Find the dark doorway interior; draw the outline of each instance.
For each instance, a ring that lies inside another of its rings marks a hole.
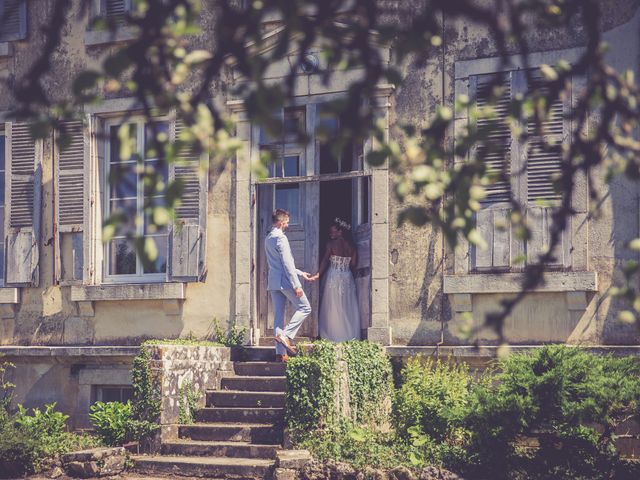
[[[319,247],[319,260],[323,257],[328,239],[328,230],[330,225],[335,218],[339,217],[352,225],[352,180],[339,180],[337,181],[330,181],[320,182],[320,219],[319,232],[320,236]]]

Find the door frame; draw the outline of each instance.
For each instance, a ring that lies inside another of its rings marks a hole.
[[[266,182],[258,178],[250,166],[259,162],[259,129],[250,123],[242,100],[236,99],[226,102],[236,121],[236,134],[244,146],[237,152],[233,184],[236,193],[232,224],[234,235],[233,245],[235,260],[232,300],[232,317],[238,325],[247,327],[250,332],[248,342],[258,346],[261,334],[257,312],[259,288],[258,255],[259,242],[258,235],[257,186]],[[387,345],[391,344],[392,334],[389,322],[389,170],[387,161],[375,167],[365,164],[361,171],[336,174],[315,174],[315,162],[316,149],[313,141],[306,146],[306,175],[300,177],[274,178],[268,179],[268,183],[291,182],[307,183],[310,187],[320,181],[346,179],[364,176],[370,176],[371,262],[371,316],[367,334],[367,339]],[[294,98],[290,106],[307,106],[306,122],[307,131],[315,130],[315,105],[344,97],[345,92],[303,95]],[[376,89],[375,106],[378,116],[384,120],[386,139],[389,135],[389,123],[391,104],[390,97],[394,90],[393,85],[381,85]],[[375,140],[372,136],[364,142],[363,150],[365,157],[372,150]],[[308,264],[318,264],[319,258],[305,259]],[[312,305],[316,313],[318,305]],[[319,235],[317,231],[309,234]],[[319,295],[315,295],[315,304]]]

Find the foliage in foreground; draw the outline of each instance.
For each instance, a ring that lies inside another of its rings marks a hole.
[[[633,465],[621,459],[615,445],[617,427],[629,419],[638,418],[640,410],[640,363],[637,359],[595,355],[578,348],[559,346],[547,346],[528,354],[516,354],[498,362],[495,369],[479,376],[470,373],[467,366],[440,360],[411,360],[402,370],[401,383],[395,392],[392,424],[386,428],[371,421],[375,416],[354,421],[323,415],[332,404],[331,390],[326,388],[320,397],[299,391],[314,385],[330,385],[331,372],[325,365],[331,346],[319,351],[316,359],[303,356],[294,363],[297,381],[290,384],[289,398],[309,399],[301,404],[307,407],[305,429],[298,429],[294,439],[299,445],[310,449],[317,458],[347,461],[357,468],[366,466],[387,467],[402,465],[419,468],[429,465],[439,465],[464,474],[466,478],[543,479],[565,479],[638,478]],[[289,416],[289,426],[296,426],[297,417]],[[313,418],[322,418],[314,427],[309,421]]]
[[[31,413],[22,406],[18,406],[18,411],[12,415],[4,408],[0,409],[0,478],[8,478],[40,471],[48,460],[66,452],[100,446],[99,440],[93,436],[76,434],[67,431],[67,424],[68,416],[55,410],[55,403],[44,406],[44,411],[34,407]]]

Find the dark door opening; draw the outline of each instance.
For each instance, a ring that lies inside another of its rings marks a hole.
[[[329,239],[328,234],[329,227],[336,217],[338,217],[352,225],[352,180],[341,180],[335,181],[320,182],[320,202],[319,245],[320,249],[318,258],[322,259]]]

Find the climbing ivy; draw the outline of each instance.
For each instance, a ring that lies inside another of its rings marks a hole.
[[[287,365],[286,373],[288,385],[287,396],[287,422],[293,438],[307,431],[329,424],[334,420],[335,414],[334,402],[336,387],[336,345],[326,341],[319,341],[314,343],[312,348],[306,353],[302,352],[297,356],[290,359]]]
[[[343,352],[343,357],[347,364],[349,381],[350,405],[355,422],[363,422],[368,419],[382,419],[381,415],[385,400],[390,400],[393,389],[392,378],[392,367],[388,356],[379,344],[366,341],[352,341],[342,344]]]
[[[159,428],[159,420],[161,409],[161,398],[160,389],[152,375],[150,362],[151,360],[150,354],[146,344],[143,344],[138,355],[134,359],[132,369],[133,399],[133,418],[138,421],[138,438],[145,437]]]
[[[185,380],[179,388],[180,399],[179,397],[179,423],[184,424],[189,424],[193,423],[199,409],[198,403],[200,398],[200,394],[191,380]]]
[[[313,430],[335,428],[341,421],[348,420],[358,424],[372,424],[371,420],[384,421],[386,416],[382,415],[386,401],[390,400],[392,389],[392,371],[389,359],[381,346],[365,341],[354,341],[338,344],[325,341],[317,341],[305,352],[289,360],[286,373],[288,382],[287,403],[287,422],[294,441],[303,441]],[[336,410],[337,380],[337,357],[340,352],[347,365],[352,419],[340,418]]]

